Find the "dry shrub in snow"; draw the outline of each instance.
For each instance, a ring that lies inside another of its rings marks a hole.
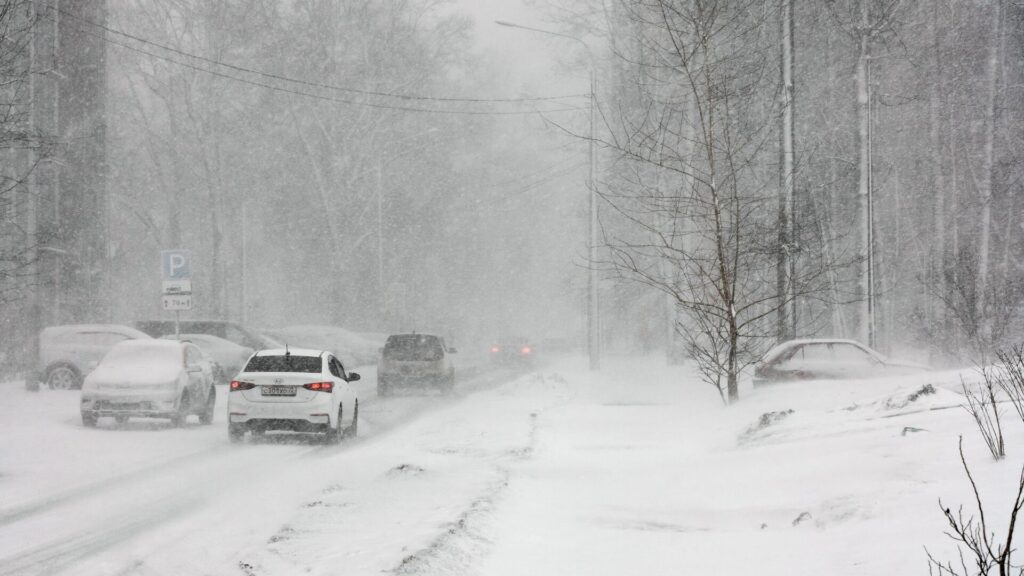
[[[968,386],[966,382],[961,381],[965,399],[967,403],[964,407],[972,416],[993,458],[1000,461],[1005,455],[1005,446],[1001,420],[1001,411],[997,398],[997,390],[1000,389],[1001,373],[998,368],[989,367],[980,369],[984,379],[979,387]]]
[[[999,381],[1000,386],[1014,406],[1020,418],[1024,421],[1024,343],[1011,348],[997,351],[997,357],[1000,362],[999,369],[1001,373]]]
[[[965,516],[963,505],[954,511],[944,506],[940,498],[939,506],[950,528],[945,534],[956,542],[959,553],[959,566],[954,566],[952,561],[941,562],[925,549],[929,559],[929,574],[941,576],[989,576],[995,574],[999,576],[1024,576],[1024,567],[1012,565],[1012,556],[1013,551],[1012,542],[1017,519],[1024,504],[1024,467],[1020,473],[1017,493],[1012,506],[1005,538],[1000,542],[987,518],[977,486],[964,457],[961,436],[959,450],[960,458],[974,495],[978,515],[970,514]]]

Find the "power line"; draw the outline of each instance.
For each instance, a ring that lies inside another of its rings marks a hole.
[[[270,79],[288,82],[305,86],[366,95],[386,97],[406,100],[472,103],[517,103],[561,100],[575,98],[589,97],[589,94],[570,94],[566,95],[511,98],[486,98],[444,97],[395,93],[367,90],[309,81],[244,67],[206,57],[153,41],[95,22],[48,4],[49,8],[61,14],[110,33],[183,56],[218,66]]]
[[[409,112],[454,115],[481,116],[505,116],[578,111],[579,107],[566,107],[540,110],[496,111],[483,111],[430,108],[420,108],[408,106],[392,105],[329,96],[277,86],[235,76],[211,69],[198,66],[161,55],[108,38],[103,35],[80,28],[75,27],[79,32],[99,39],[110,44],[117,46],[190,69],[226,79],[279,92],[311,98],[316,100],[381,109]]]

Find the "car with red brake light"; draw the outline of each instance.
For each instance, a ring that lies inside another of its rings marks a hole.
[[[492,345],[489,351],[489,355],[492,363],[504,366],[532,366],[536,359],[536,349],[529,342],[523,339],[516,339],[505,341]]]
[[[339,359],[328,351],[284,348],[256,352],[230,383],[228,394],[229,439],[234,443],[243,440],[246,433],[261,435],[267,432],[289,432],[319,434],[325,442],[336,442],[344,436],[356,436],[358,428],[359,406],[358,392],[352,384],[361,378],[356,372],[347,372]]]

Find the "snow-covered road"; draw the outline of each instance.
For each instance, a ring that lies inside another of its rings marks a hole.
[[[565,361],[531,373],[488,372],[463,381],[453,399],[430,395],[379,399],[372,397],[374,374],[365,372],[360,438],[332,447],[305,441],[227,443],[222,401],[214,426],[176,429],[154,420],[84,429],[77,417],[77,393],[26,393],[15,384],[5,385],[0,421],[0,574],[282,575],[299,574],[749,574],[864,574],[927,573],[923,546],[951,558],[936,501],[971,502],[955,451],[961,434],[985,496],[1000,513],[1013,485],[1024,448],[1021,424],[1007,417],[1010,459],[997,464],[988,459],[953,391],[960,375],[936,373],[890,381],[802,383],[749,391],[738,405],[724,408],[714,391],[685,370],[642,359],[611,362],[599,375],[585,371],[582,360]],[[927,383],[936,384],[934,393],[914,395]],[[784,414],[758,426],[764,413]]]
[[[289,548],[289,523],[315,515],[344,515],[346,522],[327,522],[340,530],[351,529],[346,542],[369,541],[365,556],[390,568],[403,560],[408,540],[385,522],[388,506],[397,524],[418,524],[407,514],[419,498],[431,509],[443,504],[437,489],[396,498],[387,484],[401,484],[403,475],[416,475],[417,465],[408,463],[408,439],[422,436],[412,430],[435,421],[450,439],[439,438],[433,451],[458,455],[465,429],[443,416],[479,393],[511,380],[515,373],[495,370],[463,380],[455,397],[428,395],[375,399],[375,373],[363,369],[361,437],[338,446],[324,446],[300,435],[232,447],[226,436],[224,388],[219,387],[217,418],[212,426],[201,426],[193,419],[186,429],[174,429],[166,421],[139,419],[120,427],[105,418],[97,429],[84,429],[77,413],[77,392],[26,393],[17,383],[5,384],[0,431],[4,439],[0,449],[0,574],[133,574],[240,573],[283,573],[279,569],[263,571],[256,566],[284,562],[274,550]],[[362,489],[362,518],[352,517],[352,491],[366,485],[375,496],[387,496],[377,505],[370,505],[372,496]],[[337,554],[336,546],[324,546],[316,554],[296,554],[295,565],[318,565],[320,553]],[[374,553],[373,533],[400,546],[389,556]],[[449,486],[453,518],[457,518],[465,495]],[[476,474],[455,475],[475,491]],[[416,530],[429,534],[436,526]]]

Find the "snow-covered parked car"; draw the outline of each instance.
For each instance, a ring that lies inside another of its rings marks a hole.
[[[360,380],[360,374],[346,371],[334,353],[318,350],[286,349],[261,350],[252,356],[244,368],[230,384],[228,400],[229,438],[232,442],[241,442],[246,432],[261,434],[268,431],[283,431],[321,434],[326,442],[338,441],[344,436],[356,436],[358,428],[359,402],[357,389],[350,383]]]
[[[160,337],[169,340],[179,340],[195,344],[204,354],[212,359],[215,364],[214,370],[215,382],[219,384],[227,384],[244,366],[249,358],[255,351],[251,348],[240,345],[225,339],[207,334],[182,334],[178,337],[172,334]]]
[[[44,382],[52,389],[77,389],[81,387],[84,378],[116,344],[129,340],[150,339],[149,335],[128,326],[109,324],[90,324],[88,325],[66,325],[49,327],[42,330],[39,337],[38,361],[35,374],[26,378],[26,386],[32,390],[38,390],[39,382]]]
[[[772,382],[817,379],[853,379],[916,373],[926,371],[927,367],[910,363],[893,361],[856,341],[840,339],[807,339],[787,341],[770,349],[755,366],[753,382],[755,386]]]
[[[216,398],[212,365],[195,345],[184,342],[155,339],[124,341],[111,349],[92,373],[86,378],[82,388],[80,409],[84,426],[95,426],[99,417],[112,416],[121,424],[132,416],[168,418],[177,426],[184,425],[189,414],[197,415],[201,424],[212,424]]]
[[[274,348],[284,345],[274,339],[258,331],[233,321],[201,319],[188,319],[177,322],[177,332],[191,334],[205,334],[218,337],[255,350]],[[176,332],[176,322],[172,320],[141,320],[134,323],[136,328],[154,337],[159,337]]]
[[[382,351],[378,367],[378,383],[377,390],[379,396],[390,396],[398,387],[434,388],[443,393],[450,393],[454,387],[455,377],[455,367],[450,356],[457,351],[447,346],[442,338],[436,335],[411,333],[390,335]]]

